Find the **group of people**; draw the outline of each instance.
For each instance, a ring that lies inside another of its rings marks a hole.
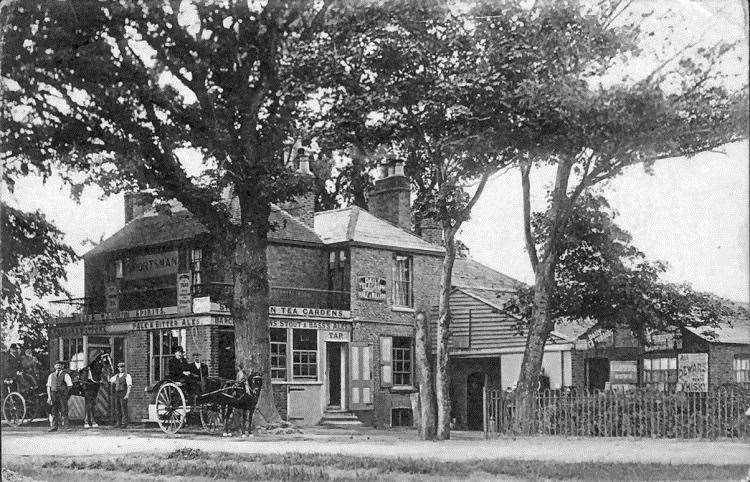
[[[54,369],[48,376],[46,385],[47,395],[47,403],[50,407],[50,432],[57,431],[60,427],[64,430],[70,430],[70,425],[68,419],[68,402],[73,386],[73,380],[68,370],[65,369],[65,361],[59,360],[54,364]],[[132,388],[132,376],[126,372],[125,362],[119,361],[117,365],[117,372],[108,378],[108,382],[112,385],[116,420],[113,426],[124,429],[128,424],[128,401]],[[84,412],[84,428],[98,428],[95,418],[95,413],[97,388],[94,392],[94,396],[90,396],[84,392],[85,405]],[[85,376],[91,377],[91,371],[85,371]]]
[[[188,393],[194,396],[201,392],[205,391],[205,384],[208,377],[208,369],[207,365],[202,363],[200,353],[193,353],[193,362],[187,362],[183,348],[178,346],[174,350],[174,358],[170,359],[168,366],[168,376],[171,380],[180,382],[185,384]]]
[[[32,350],[27,348],[22,355],[20,347],[17,343],[12,343],[3,361],[3,376],[9,376],[16,379],[17,385],[17,390],[22,393],[34,389],[38,386],[41,364],[34,355]]]

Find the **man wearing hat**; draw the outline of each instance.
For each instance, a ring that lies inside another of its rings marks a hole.
[[[130,392],[132,388],[132,378],[130,374],[126,373],[125,368],[125,363],[121,361],[117,363],[118,372],[109,379],[114,388],[114,392],[115,408],[117,420],[116,427],[126,428],[128,424],[128,400]]]
[[[198,353],[193,353],[194,361],[190,366],[190,370],[193,377],[193,383],[197,382],[200,386],[201,392],[205,391],[205,383],[208,376],[208,368],[206,364],[201,363],[200,354]]]
[[[14,378],[19,383],[24,383],[21,379],[23,374],[22,369],[22,361],[20,353],[20,346],[16,343],[12,343],[9,348],[9,351],[7,357],[4,361],[4,373],[6,369],[7,376]],[[22,387],[19,387],[20,391],[24,391]]]
[[[170,359],[168,364],[169,378],[174,381],[180,381],[191,374],[190,368],[188,363],[184,357],[184,350],[178,345],[174,350],[174,358]]]
[[[46,386],[48,395],[47,402],[51,407],[53,419],[53,424],[49,431],[57,431],[61,424],[66,431],[70,429],[68,421],[68,404],[69,392],[73,385],[71,377],[64,369],[64,361],[57,361],[55,364],[55,369],[48,377]]]

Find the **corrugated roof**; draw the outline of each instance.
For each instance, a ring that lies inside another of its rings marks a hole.
[[[443,254],[444,250],[441,246],[434,245],[408,232],[403,229],[377,217],[356,206],[315,213],[315,231],[325,244],[331,244],[345,242],[351,242],[404,250]]]
[[[141,216],[132,220],[111,236],[85,254],[85,257],[111,252],[143,247],[161,245],[192,238],[207,233],[207,229],[187,211],[179,211],[168,215],[162,214]],[[275,228],[268,236],[270,242],[276,241],[281,242],[287,241],[322,244],[321,240],[311,228],[273,204],[269,219]]]
[[[467,288],[506,292],[514,291],[523,285],[523,283],[511,277],[497,271],[470,258],[456,258],[454,265],[452,281],[452,285],[456,287],[463,287]]]

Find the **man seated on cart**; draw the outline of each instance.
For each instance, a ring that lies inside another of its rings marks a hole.
[[[199,393],[200,387],[199,377],[196,377],[191,368],[191,364],[187,361],[184,355],[183,347],[177,346],[174,351],[174,357],[170,360],[168,365],[169,373],[169,378],[173,381],[181,383],[185,389],[186,395],[192,395],[193,402]]]

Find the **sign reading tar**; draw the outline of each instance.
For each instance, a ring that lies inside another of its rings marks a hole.
[[[358,276],[357,289],[358,298],[362,299],[371,300],[382,301],[386,300],[387,293],[386,286],[386,279],[370,276]]]

